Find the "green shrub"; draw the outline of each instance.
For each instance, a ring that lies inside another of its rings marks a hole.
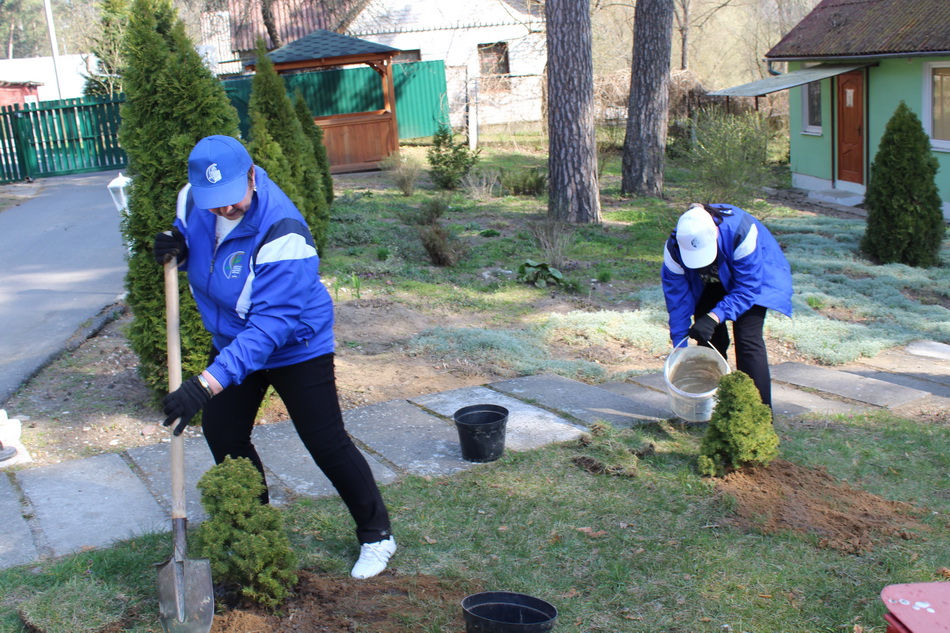
[[[461,243],[439,224],[433,222],[418,227],[418,233],[424,247],[432,263],[437,266],[444,267],[450,267],[458,263],[465,254],[465,250]]]
[[[691,199],[706,202],[725,202],[745,206],[759,189],[767,183],[769,176],[767,158],[769,131],[765,117],[758,113],[732,115],[716,107],[701,111],[694,124],[694,140],[689,152],[693,180],[688,189]]]
[[[472,151],[465,142],[454,143],[451,131],[444,123],[438,129],[433,138],[433,145],[426,151],[432,179],[439,188],[454,190],[461,184],[462,180],[477,163],[479,159],[480,150]]]
[[[414,210],[410,209],[400,214],[403,220],[410,225],[426,226],[434,224],[439,219],[445,215],[449,208],[448,199],[443,196],[426,199],[419,208]]]
[[[902,101],[889,121],[882,136],[878,152],[871,166],[865,203],[868,213],[866,228],[861,244],[861,250],[883,263],[899,263],[919,267],[938,266],[945,228],[940,199],[935,180],[938,164],[930,149],[930,141],[918,118]]]
[[[763,403],[754,382],[748,375],[739,370],[726,375],[720,380],[716,396],[717,401],[701,445],[698,463],[700,474],[707,476],[714,476],[749,465],[767,465],[778,456],[779,439],[772,426],[771,409]]]
[[[379,163],[380,168],[389,174],[389,176],[400,190],[404,196],[411,196],[415,191],[417,181],[422,169],[422,165],[419,159],[413,156],[397,151],[387,157]]]
[[[547,188],[547,174],[543,169],[537,168],[529,168],[525,169],[518,169],[504,172],[501,178],[501,182],[503,189],[511,195],[532,196],[538,196],[543,194]]]
[[[297,581],[295,558],[284,530],[282,516],[278,510],[260,502],[260,496],[265,490],[262,476],[248,459],[227,457],[224,462],[209,469],[198,482],[202,504],[210,518],[200,525],[195,535],[196,552],[209,559],[214,577],[219,582],[223,581],[238,584],[241,595],[267,608],[277,608],[290,594],[290,590]]]
[[[519,265],[517,279],[526,283],[532,284],[539,288],[544,288],[550,284],[558,285],[562,283],[564,278],[562,273],[558,269],[553,267],[546,263],[537,262],[530,259]]]

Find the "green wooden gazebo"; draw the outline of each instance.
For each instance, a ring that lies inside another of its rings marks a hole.
[[[398,131],[392,70],[392,60],[401,51],[388,46],[324,30],[315,30],[309,34],[267,54],[279,74],[344,66],[367,64],[379,74],[382,83],[383,105],[382,110],[315,117],[313,122],[322,128],[332,173],[342,173],[377,169],[379,162],[398,149]],[[247,66],[253,69],[253,63]]]

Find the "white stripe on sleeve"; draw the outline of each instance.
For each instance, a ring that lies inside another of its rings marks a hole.
[[[757,234],[758,232],[756,224],[751,224],[749,232],[745,238],[736,248],[734,252],[734,259],[739,260],[749,255],[755,251],[757,243]]]

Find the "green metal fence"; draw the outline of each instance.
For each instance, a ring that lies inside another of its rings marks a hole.
[[[36,104],[17,105],[0,107],[0,182],[9,182],[58,175],[92,172],[124,167],[128,159],[118,143],[119,109],[123,96],[108,98],[88,98],[47,101]]]
[[[393,65],[393,76],[399,137],[403,139],[433,136],[439,124],[448,122],[448,110],[444,62],[438,61],[397,63]],[[287,91],[292,97],[299,90],[315,116],[371,111],[383,108],[382,84],[379,75],[369,67],[348,69],[335,69],[289,75],[284,78]],[[247,137],[249,125],[248,106],[250,98],[252,78],[244,77],[222,82],[239,115],[242,134]]]
[[[82,98],[0,107],[0,183],[19,181],[51,176],[100,171],[125,167],[128,161],[118,142],[119,110],[124,94],[109,98]],[[426,137],[434,134],[439,124],[448,122],[444,63],[440,61],[396,63],[393,68],[399,139]],[[367,67],[297,74],[285,77],[285,84],[290,96],[300,89],[315,116],[382,109],[382,89],[379,74]],[[249,124],[247,112],[251,89],[251,78],[222,81],[229,98],[239,114],[242,133],[246,138]]]

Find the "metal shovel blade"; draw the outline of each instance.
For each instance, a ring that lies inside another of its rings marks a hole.
[[[165,633],[208,633],[212,625],[214,614],[213,590],[210,563],[207,559],[188,559],[177,561],[173,558],[158,565],[158,589],[160,620]]]

